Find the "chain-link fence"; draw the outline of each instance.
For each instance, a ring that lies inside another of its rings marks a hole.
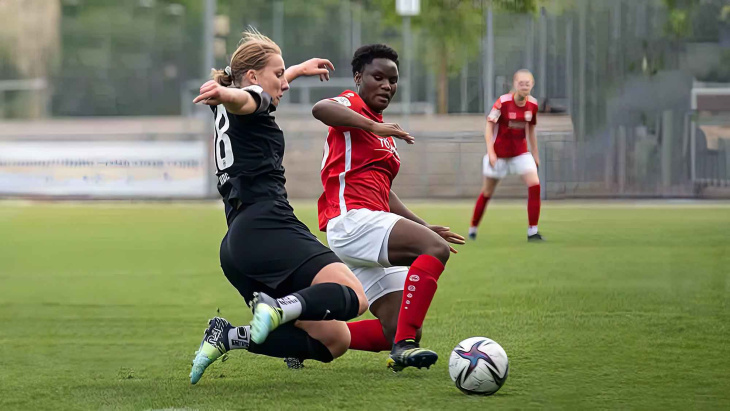
[[[403,25],[392,1],[376,0],[126,0],[111,2],[94,0],[7,0],[7,4],[19,4],[1,18],[4,23],[19,19],[14,14],[25,13],[29,4],[61,5],[23,19],[31,22],[9,35],[0,35],[0,54],[8,58],[0,70],[0,80],[35,76],[30,68],[49,77],[51,101],[49,115],[165,115],[182,113],[180,97],[191,85],[207,76],[210,66],[223,67],[246,27],[254,26],[281,44],[286,61],[291,64],[316,56],[328,57],[337,65],[336,78],[351,78],[349,63],[354,50],[363,43],[386,42],[400,51],[402,60],[412,59],[409,82],[411,101],[421,104],[424,111],[483,113],[497,96],[509,90],[512,74],[521,67],[532,69],[537,79],[534,95],[554,109],[568,110],[573,116],[579,136],[590,135],[606,125],[606,100],[621,87],[627,76],[679,69],[711,81],[730,81],[730,52],[721,46],[730,41],[730,23],[721,18],[724,1],[674,2],[655,0],[595,0],[495,1],[451,2],[422,0],[422,12],[410,26]],[[312,101],[332,94],[332,89],[309,89],[308,96],[292,92],[291,103]],[[448,30],[435,23],[453,17],[464,23]],[[30,50],[45,50],[27,64],[7,64],[7,60],[20,62],[29,59]],[[411,47],[405,49],[405,27],[411,27]],[[524,13],[514,13],[515,5],[523,5]],[[22,116],[24,111],[8,111],[9,115]],[[447,9],[458,2],[459,9]],[[55,32],[39,28],[55,27]],[[446,107],[438,107],[442,97]]]
[[[307,119],[312,103],[353,86],[349,63],[354,50],[364,43],[386,42],[401,52],[401,88],[387,114],[483,113],[499,95],[509,90],[513,71],[526,66],[537,77],[534,92],[543,110],[569,114],[572,132],[544,141],[542,172],[548,195],[571,196],[596,195],[633,196],[692,195],[700,185],[727,186],[728,164],[729,116],[715,113],[709,121],[702,108],[691,107],[695,79],[730,84],[730,8],[723,0],[685,1],[645,0],[481,0],[466,2],[421,0],[421,13],[406,24],[390,0],[126,0],[111,2],[99,0],[7,0],[0,3],[0,114],[7,119],[70,116],[194,116],[197,109],[207,120],[208,110],[190,104],[193,94],[212,66],[224,67],[245,28],[252,25],[278,42],[289,65],[317,55],[331,59],[338,68],[329,84],[299,78],[277,113]],[[424,179],[418,195],[464,196],[478,184],[478,162],[470,158],[481,140],[481,125],[469,133],[454,131],[429,139],[423,156],[434,159],[423,166],[432,179],[414,175],[403,179]],[[290,145],[309,144],[305,135],[293,134]],[[438,154],[455,161],[434,170]],[[402,104],[407,90],[411,102]],[[457,180],[458,173],[470,176]]]

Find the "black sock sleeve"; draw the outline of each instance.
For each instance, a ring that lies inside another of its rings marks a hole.
[[[267,338],[263,344],[257,344],[251,341],[249,347],[249,352],[273,357],[284,358],[290,357],[302,360],[311,359],[326,363],[333,361],[333,356],[324,344],[308,335],[304,330],[296,327],[293,324],[289,323],[281,326],[274,330]]]
[[[359,302],[357,294],[350,287],[335,283],[321,283],[306,288],[293,294],[300,300],[302,307],[302,312],[298,319],[306,321],[334,320],[345,321],[355,318],[358,314]]]

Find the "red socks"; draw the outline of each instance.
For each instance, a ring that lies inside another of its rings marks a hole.
[[[540,214],[541,201],[540,198],[540,185],[538,184],[528,188],[528,200],[527,204],[528,218],[529,226],[537,226]]]
[[[426,315],[437,288],[437,281],[444,269],[444,265],[435,257],[428,255],[420,255],[413,263],[410,268],[406,279],[403,294],[403,299],[400,308],[397,329],[395,337],[395,342],[399,342],[406,339],[415,339],[417,330],[421,328]]]
[[[349,348],[355,350],[377,352],[390,350],[392,346],[391,342],[387,340],[383,332],[381,322],[377,319],[371,319],[347,323],[351,336],[351,342]]]
[[[421,328],[426,315],[437,288],[437,281],[444,269],[444,265],[435,257],[427,255],[421,255],[414,261],[409,270],[405,283],[395,339],[395,343],[406,339],[415,339],[417,330]],[[349,349],[376,352],[391,350],[392,342],[387,340],[383,332],[381,322],[375,319],[351,322],[347,323],[351,336]]]
[[[491,197],[486,197],[480,193],[475,206],[471,223],[471,227],[476,227],[478,226],[483,215],[487,204],[490,198]]]

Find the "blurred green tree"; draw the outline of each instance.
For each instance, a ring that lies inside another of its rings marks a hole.
[[[465,64],[479,53],[481,41],[486,32],[485,17],[487,8],[492,6],[495,12],[527,14],[537,14],[541,6],[551,6],[555,11],[572,8],[575,4],[575,0],[474,0],[470,1],[452,0],[421,0],[420,15],[413,17],[413,27],[426,42],[425,52],[420,57],[423,63],[435,71],[437,78],[437,113],[446,113],[448,109],[448,79],[460,71]],[[396,13],[393,0],[371,0],[382,10],[385,22],[393,27],[399,27],[402,19]]]
[[[114,2],[99,0],[80,0],[76,1],[62,1],[61,40],[61,65],[53,77],[54,90],[51,109],[55,115],[158,115],[179,113],[180,91],[188,78],[200,77],[202,2],[198,0],[129,0]]]

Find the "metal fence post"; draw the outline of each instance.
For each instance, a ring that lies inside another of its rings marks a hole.
[[[216,0],[205,0],[204,4],[203,25],[203,65],[201,74],[201,78],[207,78],[215,64],[214,47],[215,32],[214,31],[214,22],[216,11]]]
[[[466,62],[462,68],[460,82],[460,112],[464,113],[468,112],[468,63]]]
[[[617,153],[618,157],[618,188],[619,194],[624,194],[626,181],[627,161],[627,143],[626,128],[623,126],[619,126],[618,131],[618,149]]]
[[[548,34],[547,27],[547,19],[545,7],[542,7],[540,12],[539,25],[539,57],[538,76],[539,80],[537,81],[539,98],[544,102],[547,97],[547,83],[548,81],[546,73],[547,59],[547,38]]]
[[[667,195],[671,186],[672,168],[672,141],[674,137],[673,128],[673,112],[670,110],[666,110],[662,113],[661,134],[661,145],[660,149],[661,157],[661,170],[662,192],[663,195]]]
[[[573,48],[572,42],[573,26],[572,17],[568,17],[566,25],[566,57],[565,55],[566,63],[565,71],[566,81],[567,113],[572,115],[574,111],[573,108],[573,58],[572,60]]]
[[[486,25],[487,29],[485,43],[485,52],[483,56],[483,65],[484,69],[483,78],[484,93],[483,97],[484,99],[483,106],[485,115],[490,111],[495,99],[494,86],[494,43],[493,20],[493,14],[491,5],[487,8],[486,21]]]

